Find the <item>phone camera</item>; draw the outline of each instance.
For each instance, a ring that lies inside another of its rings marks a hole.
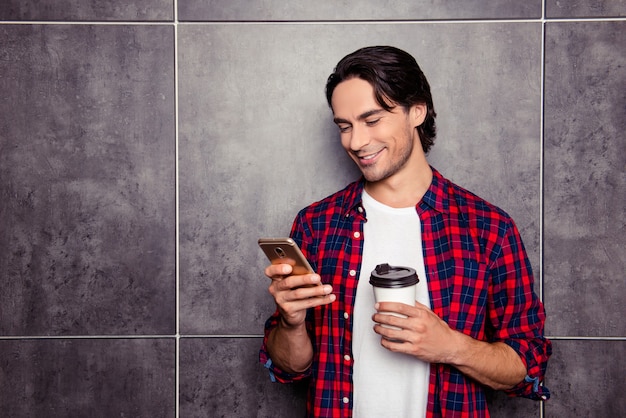
[[[285,258],[286,256],[286,254],[284,250],[280,247],[276,247],[274,250],[277,255],[281,258]]]

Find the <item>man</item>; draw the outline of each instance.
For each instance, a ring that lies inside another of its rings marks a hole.
[[[326,93],[344,148],[362,172],[362,178],[338,192],[302,210],[295,219],[291,235],[301,247],[317,274],[291,275],[291,265],[269,265],[264,272],[272,280],[269,289],[278,309],[268,320],[260,358],[276,381],[287,382],[310,378],[307,414],[314,417],[489,417],[485,397],[485,387],[539,400],[549,398],[548,390],[541,386],[552,344],[543,337],[545,312],[533,289],[532,271],[518,231],[512,219],[503,211],[449,181],[427,163],[426,156],[436,136],[435,112],[428,82],[412,56],[393,47],[367,47],[342,58],[327,81]],[[384,263],[415,268],[419,277],[415,306],[390,302],[374,303],[369,277],[375,265]],[[391,311],[406,317],[380,314]]]

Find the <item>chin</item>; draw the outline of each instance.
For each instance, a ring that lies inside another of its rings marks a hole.
[[[361,170],[362,173],[364,177],[367,182],[372,183],[378,182],[386,179],[389,176],[385,176],[378,173],[369,173],[363,170]]]

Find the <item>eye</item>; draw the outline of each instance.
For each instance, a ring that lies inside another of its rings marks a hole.
[[[345,133],[350,131],[352,126],[350,125],[338,125],[338,126],[340,133]]]
[[[368,120],[365,122],[367,126],[375,126],[380,120],[380,118],[372,120]]]

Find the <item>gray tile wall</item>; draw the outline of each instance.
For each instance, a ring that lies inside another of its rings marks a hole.
[[[414,53],[432,84],[440,134],[429,159],[443,174],[510,212],[521,230],[548,313],[547,332],[555,344],[547,380],[554,397],[544,404],[492,394],[491,410],[494,417],[620,416],[626,414],[626,401],[619,391],[626,375],[626,320],[624,314],[626,255],[626,65],[626,5],[620,1],[544,2],[538,1],[374,1],[293,3],[264,1],[135,0],[79,1],[71,0],[7,1],[0,4],[0,303],[0,410],[3,416],[291,417],[303,414],[305,387],[272,384],[256,360],[263,323],[273,308],[262,271],[265,262],[255,243],[258,236],[287,234],[296,210],[337,190],[359,175],[341,150],[323,94],[324,83],[334,64],[345,54],[368,44],[393,44]]]

